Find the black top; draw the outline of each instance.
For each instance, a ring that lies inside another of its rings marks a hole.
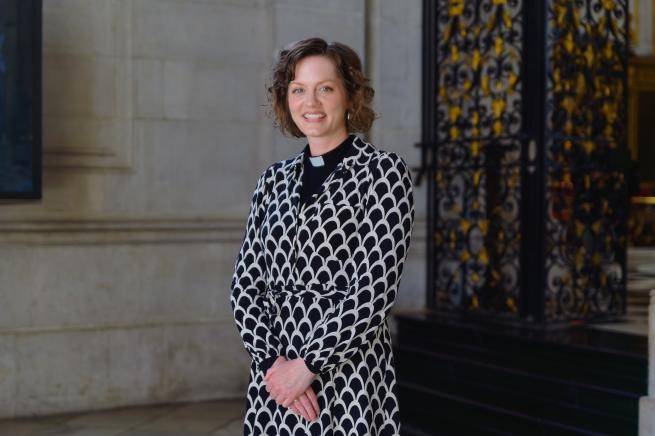
[[[303,150],[304,155],[303,168],[302,185],[300,201],[301,205],[310,201],[313,194],[320,190],[323,183],[334,170],[344,157],[354,154],[356,150],[352,143],[357,136],[351,133],[343,142],[333,149],[319,156],[311,156],[309,145],[308,143]]]

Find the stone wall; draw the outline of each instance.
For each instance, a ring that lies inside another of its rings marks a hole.
[[[264,85],[275,50],[291,41],[314,35],[351,44],[363,57],[376,89],[376,109],[381,115],[371,136],[374,145],[400,153],[412,165],[418,165],[418,150],[412,145],[420,139],[420,1],[366,0],[97,0],[45,0],[43,69],[44,199],[36,202],[3,202],[0,211],[0,417],[42,414],[139,404],[244,396],[247,382],[248,358],[232,320],[228,294],[233,265],[242,237],[250,198],[258,175],[268,164],[297,152],[305,143],[280,136],[266,117]],[[424,306],[425,191],[416,187],[417,223],[396,309]]]

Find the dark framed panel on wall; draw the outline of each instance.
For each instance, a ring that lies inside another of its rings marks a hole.
[[[42,149],[41,126],[41,100],[42,0],[0,0],[0,199],[41,198]]]

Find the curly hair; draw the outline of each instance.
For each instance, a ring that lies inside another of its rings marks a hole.
[[[369,85],[370,80],[364,76],[361,61],[357,53],[347,45],[337,42],[327,42],[322,38],[313,37],[294,42],[282,49],[272,68],[271,84],[267,88],[267,97],[273,113],[275,127],[279,128],[284,135],[289,134],[297,138],[305,136],[293,120],[287,103],[288,85],[294,79],[296,65],[303,58],[314,55],[321,55],[326,56],[334,62],[338,74],[347,93],[347,99],[351,106],[350,118],[346,120],[346,128],[349,133],[359,132],[367,133],[376,117],[371,105],[375,90]]]

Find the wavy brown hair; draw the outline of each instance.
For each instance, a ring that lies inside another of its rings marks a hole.
[[[325,55],[333,61],[347,94],[347,100],[350,106],[350,119],[346,119],[346,128],[349,133],[360,132],[367,133],[377,115],[370,106],[375,92],[369,84],[370,80],[364,76],[361,61],[357,53],[347,45],[337,42],[327,42],[320,38],[314,37],[294,42],[281,50],[276,61],[273,66],[271,82],[267,89],[267,95],[274,117],[274,123],[285,135],[289,134],[297,138],[305,136],[293,120],[287,104],[288,85],[294,78],[296,65],[303,58],[314,55]]]

